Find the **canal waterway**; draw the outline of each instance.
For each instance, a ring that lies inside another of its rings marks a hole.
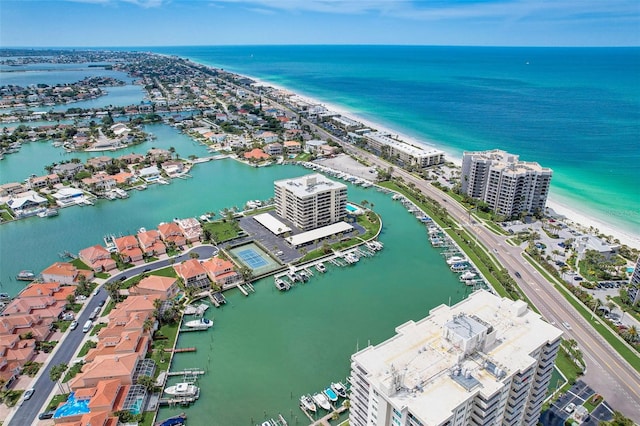
[[[293,424],[307,424],[308,420],[298,408],[299,395],[320,391],[332,381],[344,381],[348,374],[351,354],[369,344],[375,344],[392,336],[396,327],[408,320],[425,317],[431,308],[442,303],[456,303],[470,292],[447,267],[438,250],[429,245],[424,226],[387,194],[349,185],[349,200],[358,203],[367,200],[382,217],[384,225],[380,238],[386,247],[374,257],[362,259],[356,266],[339,268],[329,264],[327,274],[316,273],[310,282],[285,293],[276,292],[272,277],[255,282],[256,293],[247,298],[235,290],[226,293],[228,304],[220,309],[209,309],[206,317],[215,318],[215,326],[207,332],[185,333],[179,338],[178,347],[197,347],[197,352],[175,355],[172,370],[196,367],[206,369],[208,373],[200,379],[201,399],[190,408],[162,408],[159,414],[160,419],[185,410],[192,424],[229,425],[253,425],[281,414]],[[177,217],[190,217],[235,206],[241,207],[247,200],[272,198],[274,180],[303,175],[310,171],[298,166],[278,166],[255,168],[227,159],[196,165],[189,180],[176,179],[169,185],[155,185],[144,191],[131,191],[129,199],[112,201],[100,200],[93,207],[73,207],[62,210],[59,216],[47,219],[33,218],[0,225],[0,285],[3,291],[15,296],[24,285],[13,278],[21,269],[32,269],[36,273],[59,259],[58,253],[66,250],[76,253],[84,247],[100,243],[105,234],[129,234],[144,226],[149,229]],[[20,152],[6,157],[0,168],[0,182],[22,181],[32,173],[42,174],[45,166],[61,159],[86,158],[98,155],[120,156],[128,152],[143,153],[152,146],[166,149],[173,146],[182,157],[207,155],[206,149],[167,125],[147,126],[158,138],[142,145],[115,152],[67,154],[47,143],[26,143]]]

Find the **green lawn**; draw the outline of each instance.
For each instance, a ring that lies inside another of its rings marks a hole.
[[[78,258],[74,259],[70,262],[70,263],[76,267],[77,269],[84,270],[91,270],[91,268]]]
[[[68,393],[65,394],[55,395],[51,400],[47,406],[46,411],[52,410],[56,408],[62,403],[66,401],[69,395]]]
[[[170,266],[165,268],[157,270],[151,272],[150,275],[153,275],[167,277],[177,278],[177,275],[175,271],[172,266]]]
[[[211,234],[211,238],[218,243],[226,241],[237,237],[240,229],[236,221],[234,220],[230,221],[221,220],[217,221],[203,224],[203,230],[208,230]]]
[[[94,348],[98,345],[93,341],[86,341],[84,345],[82,347],[78,354],[78,357],[83,357],[88,353],[90,349]]]
[[[71,322],[71,321],[62,320],[58,320],[53,323],[57,326],[57,327],[59,331],[64,332],[67,330]]]
[[[82,367],[85,363],[75,363],[77,364],[73,364],[66,372],[65,375],[62,380],[63,383],[66,383],[72,379],[80,372]]]
[[[100,330],[106,327],[107,327],[107,323],[99,323],[94,326],[90,334],[92,336],[96,335]]]

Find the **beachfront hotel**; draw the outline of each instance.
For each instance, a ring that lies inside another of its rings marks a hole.
[[[274,182],[276,213],[281,217],[290,221],[298,228],[303,231],[307,231],[336,223],[344,220],[346,216],[347,185],[333,181],[320,174],[311,174],[302,177],[280,180]]]
[[[417,426],[450,425],[536,425],[546,395],[560,343],[561,331],[541,319],[540,315],[530,310],[525,302],[502,298],[480,289],[454,306],[441,305],[431,310],[429,316],[417,322],[409,321],[396,328],[396,335],[376,346],[370,346],[353,355],[351,366],[350,424],[355,426],[376,425],[380,426],[403,425]]]
[[[444,163],[445,159],[445,152],[432,148],[417,146],[392,138],[390,134],[383,132],[371,132],[363,134],[364,140],[368,148],[379,156],[385,156],[389,158],[397,160],[400,165],[405,166],[416,166],[422,168],[438,165]]]
[[[462,192],[472,198],[486,202],[494,213],[509,218],[518,216],[522,213],[535,214],[544,213],[552,174],[552,169],[541,167],[537,162],[527,162],[519,161],[519,156],[500,150],[490,150],[492,151],[464,152],[462,164],[461,185]]]

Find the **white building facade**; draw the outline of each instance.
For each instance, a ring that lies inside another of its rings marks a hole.
[[[306,231],[329,225],[344,220],[346,216],[347,186],[341,183],[333,181],[320,174],[312,174],[297,178],[274,181],[276,212],[279,216],[290,221],[302,231]]]
[[[552,169],[541,167],[537,162],[520,162],[517,156],[498,149],[490,151],[468,152],[463,153],[461,180],[461,192],[472,198],[486,202],[493,212],[508,218],[517,216],[524,212],[529,214],[544,213],[552,174]]]
[[[430,315],[418,322],[410,321],[398,327],[394,337],[374,347],[370,346],[352,356],[349,424],[355,426],[383,426],[536,425],[552,374],[555,358],[560,345],[561,331],[544,321],[522,301],[513,301],[495,296],[480,289],[463,301],[452,307],[442,305],[431,310]]]
[[[362,134],[367,146],[378,155],[387,157],[397,162],[403,166],[415,166],[420,168],[424,168],[441,164],[445,162],[445,156],[444,152],[433,148],[423,147],[414,145],[392,138],[390,134],[383,132],[371,132]]]

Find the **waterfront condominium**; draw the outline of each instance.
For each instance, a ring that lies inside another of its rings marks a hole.
[[[351,426],[520,425],[536,425],[546,396],[560,342],[561,331],[543,320],[522,301],[514,301],[496,296],[484,290],[477,290],[466,299],[451,307],[442,305],[431,310],[429,316],[417,322],[410,321],[396,328],[396,335],[376,346],[370,346],[353,355],[351,366],[350,422]]]
[[[445,153],[437,149],[424,146],[415,145],[393,138],[389,133],[383,132],[370,132],[363,134],[364,140],[368,148],[378,155],[392,160],[405,167],[412,166],[424,168],[441,164],[445,161]]]
[[[462,193],[472,198],[486,202],[491,210],[497,214],[509,218],[518,216],[523,213],[532,214],[544,214],[552,173],[551,169],[541,167],[538,163],[519,161],[518,156],[499,150],[490,151],[470,152],[464,152],[462,164],[461,185]]]
[[[303,231],[307,231],[339,222],[345,219],[346,215],[347,188],[344,184],[333,181],[320,174],[312,174],[296,178],[274,181],[276,212],[279,216],[290,221],[298,228]]]

